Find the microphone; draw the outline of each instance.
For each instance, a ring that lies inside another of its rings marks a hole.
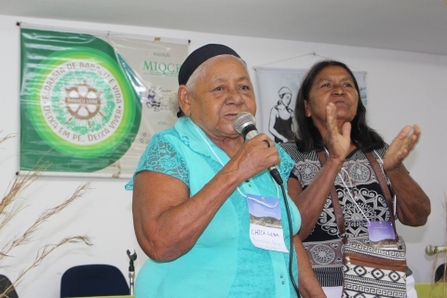
[[[447,246],[438,246],[428,245],[425,250],[426,254],[430,256],[432,256],[439,253],[443,253],[447,252]]]
[[[255,119],[253,115],[247,112],[240,112],[236,117],[234,121],[234,127],[237,132],[243,135],[246,140],[249,140],[258,135],[258,132],[255,125]],[[272,176],[277,183],[281,185],[283,184],[283,182],[279,172],[275,166],[272,166],[268,168]]]

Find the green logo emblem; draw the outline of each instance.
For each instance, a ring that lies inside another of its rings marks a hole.
[[[34,101],[39,104],[29,105],[31,118],[38,133],[45,140],[56,150],[77,158],[91,158],[113,153],[127,139],[135,124],[133,123],[137,109],[134,93],[126,78],[115,61],[100,51],[90,48],[85,48],[83,52],[79,48],[75,51],[61,51],[47,57],[41,64],[38,86],[41,86],[39,91],[35,93]],[[124,152],[118,152],[118,159]]]

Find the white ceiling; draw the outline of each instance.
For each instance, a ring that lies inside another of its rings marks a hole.
[[[0,14],[5,15],[101,23],[130,25],[232,35],[290,40],[398,50],[447,55],[447,0],[0,0]]]

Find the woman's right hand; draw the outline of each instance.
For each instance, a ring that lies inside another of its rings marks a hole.
[[[291,178],[288,183],[289,189],[289,193],[300,211],[302,219],[302,225],[298,235],[302,239],[306,239],[313,229],[317,221],[320,216],[334,183],[335,178],[339,172],[346,158],[350,151],[351,141],[350,135],[351,129],[351,125],[349,122],[343,123],[340,129],[337,125],[336,116],[336,108],[333,103],[329,103],[326,107],[327,116],[326,121],[326,131],[322,137],[329,152],[329,157],[324,165],[305,190],[302,190],[301,185],[296,179]]]
[[[280,163],[279,155],[274,142],[264,133],[260,133],[243,145],[231,159],[229,163],[224,167],[233,170],[237,173],[239,173],[241,182],[250,178],[272,166],[276,165]]]
[[[329,152],[329,158],[337,161],[341,163],[345,160],[350,151],[351,143],[351,139],[350,135],[351,131],[351,122],[346,122],[341,125],[341,127],[338,127],[336,119],[336,108],[333,103],[329,103],[326,107],[327,116],[326,125],[326,136],[324,136],[324,142]]]

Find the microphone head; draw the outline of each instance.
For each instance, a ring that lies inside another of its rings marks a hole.
[[[236,117],[234,121],[234,127],[237,132],[241,134],[243,134],[245,128],[250,125],[255,126],[255,117],[251,114],[247,112],[240,112]]]

